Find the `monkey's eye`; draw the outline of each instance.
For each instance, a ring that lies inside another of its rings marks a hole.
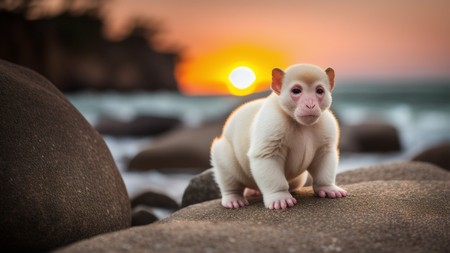
[[[324,92],[325,92],[323,88],[317,88],[316,91],[317,94],[320,95],[324,94]]]
[[[296,87],[292,89],[291,92],[292,93],[296,95],[300,94],[302,92],[301,88],[297,87]]]

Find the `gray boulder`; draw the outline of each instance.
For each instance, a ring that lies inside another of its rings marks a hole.
[[[34,252],[45,251],[100,234],[128,228],[131,222],[131,207],[125,186],[109,151],[102,138],[67,100],[62,93],[47,80],[38,74],[28,69],[0,60],[0,216],[0,252],[19,251],[30,251]]]

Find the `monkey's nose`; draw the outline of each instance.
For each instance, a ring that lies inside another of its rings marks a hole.
[[[316,105],[314,104],[310,105],[306,104],[306,107],[309,109],[311,109],[315,108]]]

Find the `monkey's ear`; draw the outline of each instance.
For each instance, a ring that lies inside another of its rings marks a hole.
[[[335,73],[333,69],[329,67],[325,71],[328,77],[330,85],[330,91],[332,91],[334,87],[335,83],[334,81],[335,77]]]
[[[280,69],[278,68],[274,68],[272,71],[272,82],[271,87],[274,92],[278,95],[280,95],[281,92],[282,82],[285,73]]]

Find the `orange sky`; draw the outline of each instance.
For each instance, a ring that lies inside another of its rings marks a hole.
[[[192,94],[218,92],[226,92],[227,73],[238,62],[253,66],[257,77],[257,90],[266,89],[270,78],[270,70],[274,67],[284,68],[291,64],[303,62],[316,64],[325,68],[330,66],[335,69],[338,81],[364,80],[417,79],[429,78],[450,80],[450,1],[446,0],[361,1],[357,0],[337,1],[312,1],[290,0],[273,1],[265,0],[235,0],[219,1],[197,0],[115,0],[108,6],[109,33],[121,33],[131,16],[149,17],[160,23],[162,31],[158,40],[162,47],[178,46],[183,49],[183,60],[177,71],[178,79],[184,92]]]

